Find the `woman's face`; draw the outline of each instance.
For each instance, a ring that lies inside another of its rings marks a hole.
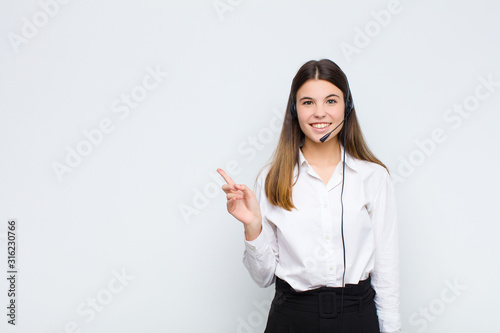
[[[309,79],[298,89],[296,98],[297,114],[300,127],[306,138],[314,142],[319,142],[322,137],[342,122],[344,116],[345,104],[343,94],[339,88],[328,81],[324,80]],[[336,136],[343,126],[340,126],[328,137],[327,142]]]

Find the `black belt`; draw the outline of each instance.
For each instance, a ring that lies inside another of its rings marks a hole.
[[[344,289],[343,304],[343,312],[350,312],[358,310],[361,316],[363,308],[371,304],[375,296],[375,292],[371,285],[371,281],[370,277],[361,281],[357,284],[347,284],[344,288],[338,287],[328,287],[324,286],[316,289],[304,291],[295,291],[287,282],[276,276],[276,295],[274,300],[275,304],[303,311],[318,313],[321,318],[335,318],[339,312],[340,314],[342,289]]]

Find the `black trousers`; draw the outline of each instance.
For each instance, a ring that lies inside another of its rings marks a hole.
[[[323,287],[317,289],[301,292],[297,292],[285,281],[276,276],[276,292],[270,308],[265,333],[380,333],[378,318],[374,301],[375,292],[370,283],[370,277],[357,284],[346,284],[345,288]],[[342,315],[340,314],[342,289],[344,289],[343,306]]]

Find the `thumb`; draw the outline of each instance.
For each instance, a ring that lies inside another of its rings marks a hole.
[[[250,190],[246,185],[242,184],[240,184],[242,185],[238,184],[233,185],[239,190],[241,190],[244,194],[249,195],[251,191]]]

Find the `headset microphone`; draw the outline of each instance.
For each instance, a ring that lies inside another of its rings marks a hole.
[[[326,142],[326,140],[330,135],[333,132],[341,125],[342,125],[343,122],[344,124],[344,120],[346,119],[342,120],[343,121],[331,131],[321,138],[320,139],[320,140],[323,144],[325,140]]]

